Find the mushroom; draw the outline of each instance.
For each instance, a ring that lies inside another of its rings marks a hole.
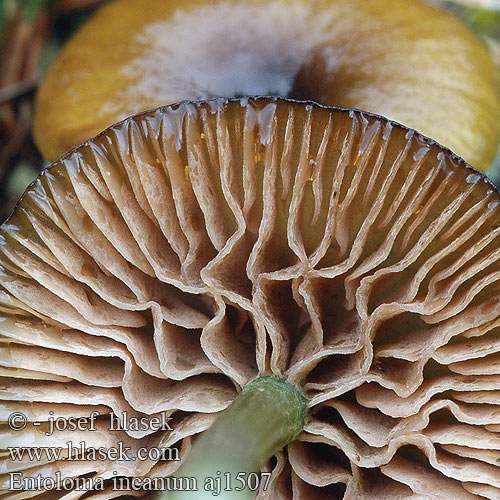
[[[128,118],[61,158],[34,182],[0,231],[0,293],[2,448],[1,498],[82,498],[95,500],[146,494],[151,483],[162,484],[190,465],[191,450],[228,405],[264,376],[299,390],[307,405],[303,430],[261,466],[269,479],[255,495],[263,499],[499,499],[500,413],[499,194],[486,178],[446,149],[408,128],[369,113],[268,98],[180,103]],[[5,448],[60,446],[61,456],[16,460]],[[48,493],[7,491],[35,477],[47,479]],[[103,458],[90,448],[116,449],[130,447],[125,456]],[[84,441],[87,460],[63,460],[71,453]],[[149,455],[148,450],[168,450],[169,456]],[[160,429],[150,425],[153,418],[166,424]],[[67,496],[53,487],[68,488]]]
[[[495,156],[500,138],[500,97],[497,72],[484,46],[460,20],[419,0],[223,0],[170,1],[164,0],[117,0],[103,7],[67,44],[50,69],[37,96],[34,135],[42,154],[51,161],[118,121],[138,112],[181,101],[240,96],[270,95],[311,100],[321,104],[360,109],[380,114],[415,129],[449,147],[476,168],[486,171]]]

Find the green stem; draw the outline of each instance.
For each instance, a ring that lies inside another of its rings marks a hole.
[[[246,386],[240,394],[207,431],[202,434],[196,442],[187,460],[180,470],[177,478],[196,478],[197,491],[187,491],[165,492],[160,500],[201,500],[215,497],[219,500],[240,500],[253,498],[255,494],[247,486],[253,487],[258,476],[254,473],[274,454],[294,439],[304,428],[306,406],[303,396],[294,386],[279,378],[267,376],[261,376]],[[215,489],[220,487],[220,493]]]

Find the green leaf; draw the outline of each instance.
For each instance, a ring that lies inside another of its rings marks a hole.
[[[29,163],[25,161],[20,161],[17,165],[12,172],[9,177],[7,186],[9,192],[14,193],[17,197],[21,195],[25,190],[30,183],[36,178],[39,173],[34,166]]]
[[[23,7],[23,14],[26,19],[33,21],[41,10],[51,10],[61,0],[24,0]]]

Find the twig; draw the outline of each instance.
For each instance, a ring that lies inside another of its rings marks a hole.
[[[38,77],[33,78],[18,82],[14,84],[1,88],[0,89],[0,104],[7,102],[30,93],[35,90],[39,83],[40,78]]]

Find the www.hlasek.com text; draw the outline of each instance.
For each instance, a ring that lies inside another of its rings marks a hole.
[[[119,441],[115,447],[89,447],[82,441],[76,444],[68,440],[65,447],[8,447],[9,456],[12,461],[16,462],[27,460],[34,462],[48,461],[53,462],[60,460],[71,461],[103,461],[107,460],[118,461],[144,461],[148,460],[155,461],[161,460],[176,461],[180,460],[179,452],[178,448],[172,447],[141,447],[134,450],[130,447],[125,446],[123,442]]]

